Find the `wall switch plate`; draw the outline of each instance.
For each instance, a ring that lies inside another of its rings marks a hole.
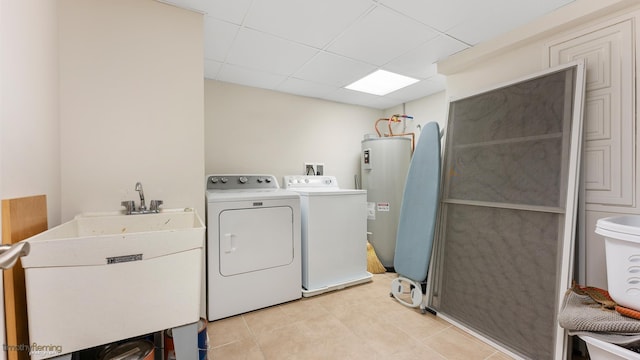
[[[305,163],[304,166],[304,175],[316,175],[316,168],[314,163]]]

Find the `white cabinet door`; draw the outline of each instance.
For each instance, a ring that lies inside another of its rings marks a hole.
[[[578,280],[586,285],[607,288],[604,239],[595,233],[595,224],[599,218],[629,212],[636,207],[635,195],[636,173],[635,156],[635,100],[634,81],[635,77],[634,26],[634,16],[629,16],[598,25],[548,43],[548,65],[552,66],[579,58],[585,59],[587,68],[587,83],[584,119],[585,133],[583,151],[583,182],[585,191],[583,213],[580,217],[581,221],[578,248],[580,255],[578,259]]]
[[[553,66],[579,59],[585,59],[587,67],[587,86],[585,107],[584,178],[586,193],[586,203],[619,206],[634,206],[634,107],[633,24],[631,18],[596,30],[592,29],[574,37],[562,39],[549,45],[549,65]]]

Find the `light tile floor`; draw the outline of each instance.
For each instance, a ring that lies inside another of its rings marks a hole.
[[[421,314],[419,310],[403,306],[389,296],[390,284],[396,273],[375,274],[372,282],[243,314],[209,323],[208,330],[210,340],[209,360],[221,360],[322,359],[413,360],[418,359],[503,360],[511,358],[432,314]]]

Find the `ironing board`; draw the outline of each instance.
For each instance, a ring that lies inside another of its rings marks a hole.
[[[423,313],[427,310],[423,300],[430,261],[435,230],[439,196],[441,164],[440,132],[437,122],[430,122],[423,127],[420,138],[413,155],[408,172],[400,213],[394,260],[394,266],[399,277],[393,280],[391,286],[391,295],[404,305],[412,307],[420,307]],[[402,299],[401,295],[406,294],[406,287],[405,283],[409,285],[411,299],[410,303]]]

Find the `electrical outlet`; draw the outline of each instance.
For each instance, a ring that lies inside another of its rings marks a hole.
[[[312,163],[305,163],[304,166],[305,166],[304,171],[304,175],[316,175],[316,168],[314,164]]]
[[[317,163],[315,164],[316,170],[315,174],[319,176],[324,175],[324,163]]]

